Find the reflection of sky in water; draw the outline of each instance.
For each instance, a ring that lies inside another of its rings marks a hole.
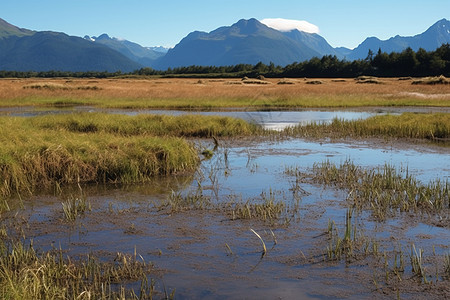
[[[62,109],[35,109],[32,107],[0,108],[0,115],[5,115],[29,117],[33,116],[53,114],[64,114],[76,112],[102,112],[116,114],[134,115],[143,114],[160,114],[173,115],[194,114],[207,115],[226,116],[240,118],[252,123],[262,125],[265,129],[281,130],[286,127],[290,126],[294,126],[298,124],[305,124],[313,122],[329,122],[335,118],[347,120],[364,119],[374,115],[376,113],[348,111],[256,111],[242,111],[202,112],[195,112],[171,110],[135,110],[113,109],[107,109],[84,106]]]
[[[270,188],[280,190],[288,189],[292,184],[287,176],[282,176],[286,167],[298,167],[305,172],[315,163],[319,163],[328,160],[338,165],[348,159],[356,165],[367,167],[382,167],[386,164],[393,166],[398,170],[402,169],[405,174],[407,168],[409,173],[419,180],[425,183],[438,179],[445,182],[450,176],[450,153],[438,153],[431,151],[393,148],[389,145],[377,147],[363,142],[343,143],[318,143],[294,139],[289,141],[275,142],[264,142],[245,148],[231,148],[228,157],[230,172],[230,176],[220,178],[220,188],[222,195],[231,193],[246,196],[256,196],[264,190],[266,191]],[[207,172],[210,167],[206,162],[203,167]]]
[[[374,115],[376,113],[348,111],[234,111],[212,112],[192,112],[178,111],[156,110],[150,110],[152,111],[136,112],[132,114],[144,113],[165,114],[173,115],[192,114],[196,114],[212,116],[225,116],[239,118],[255,124],[262,125],[265,129],[281,130],[289,126],[294,126],[300,124],[305,124],[315,122],[330,122],[335,118],[347,120],[364,119]]]

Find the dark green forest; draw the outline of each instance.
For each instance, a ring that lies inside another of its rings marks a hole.
[[[349,61],[339,59],[335,56],[324,56],[320,58],[313,58],[307,61],[293,63],[283,67],[270,64],[259,63],[255,65],[247,64],[240,64],[232,66],[192,66],[166,69],[162,71],[149,68],[142,68],[131,73],[113,72],[115,73],[94,71],[86,72],[75,72],[57,71],[35,72],[0,71],[0,78],[19,78],[40,77],[44,78],[63,77],[90,78],[90,77],[101,78],[138,75],[143,76],[184,77],[240,77],[244,76],[253,77],[262,75],[269,78],[290,77],[341,78],[351,78],[364,75],[383,77],[402,77],[406,76],[419,77],[443,75],[450,78],[450,44],[444,44],[433,52],[420,49],[414,52],[410,47],[401,52],[386,53],[379,50],[375,53],[369,49],[367,57],[362,60]]]

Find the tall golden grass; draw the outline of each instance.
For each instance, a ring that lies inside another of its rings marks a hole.
[[[271,84],[227,84],[237,80],[227,79],[218,80],[204,79],[200,85],[196,79],[97,79],[93,80],[77,79],[0,79],[0,106],[13,106],[36,105],[40,106],[71,105],[94,105],[104,107],[135,108],[166,108],[203,109],[237,107],[278,108],[311,107],[391,106],[417,105],[422,106],[450,106],[450,85],[412,85],[410,80],[386,79],[376,79],[383,84],[372,85],[358,84],[353,80],[320,79],[324,84],[316,85],[305,84],[309,80],[297,79],[290,79],[290,85],[275,83],[287,81],[284,79],[270,79]],[[29,88],[30,86],[52,87],[54,88]]]
[[[198,164],[199,160],[198,152],[193,144],[187,141],[186,137],[201,137],[247,135],[253,133],[258,127],[233,118],[198,116],[182,116],[178,117],[160,116],[124,116],[86,113],[84,114],[62,115],[28,118],[0,117],[0,196],[8,196],[18,193],[34,194],[36,190],[48,188],[56,184],[64,184],[98,182],[117,182],[128,183],[149,181],[153,176],[164,175],[193,170]]]

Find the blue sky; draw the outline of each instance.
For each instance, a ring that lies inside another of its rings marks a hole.
[[[408,36],[421,33],[437,21],[443,18],[450,19],[450,0],[379,0],[373,1],[355,0],[311,0],[307,1],[297,0],[225,0],[160,0],[156,1],[122,0],[1,0],[0,17],[10,23],[19,27],[41,31],[46,30],[58,31],[77,36],[97,36],[103,33],[136,42],[144,46],[173,46],[189,33],[196,30],[208,32],[222,26],[228,26],[242,19],[255,18],[259,20],[267,18],[281,18],[293,20],[303,20],[318,26],[320,33],[333,47],[342,46],[354,48],[367,37],[375,36],[383,40],[396,35]]]

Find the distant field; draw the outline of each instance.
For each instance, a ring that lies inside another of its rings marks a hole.
[[[203,109],[237,108],[252,107],[262,109],[289,109],[309,107],[347,107],[370,106],[437,106],[446,107],[450,106],[450,84],[431,85],[421,84],[412,84],[413,79],[400,80],[396,78],[379,78],[367,80],[343,79],[269,79],[262,81],[258,80],[222,79],[164,79],[160,78],[144,79],[42,79],[35,78],[31,79],[0,79],[0,106],[6,107],[35,105],[40,106],[89,105],[103,107],[128,108]]]

